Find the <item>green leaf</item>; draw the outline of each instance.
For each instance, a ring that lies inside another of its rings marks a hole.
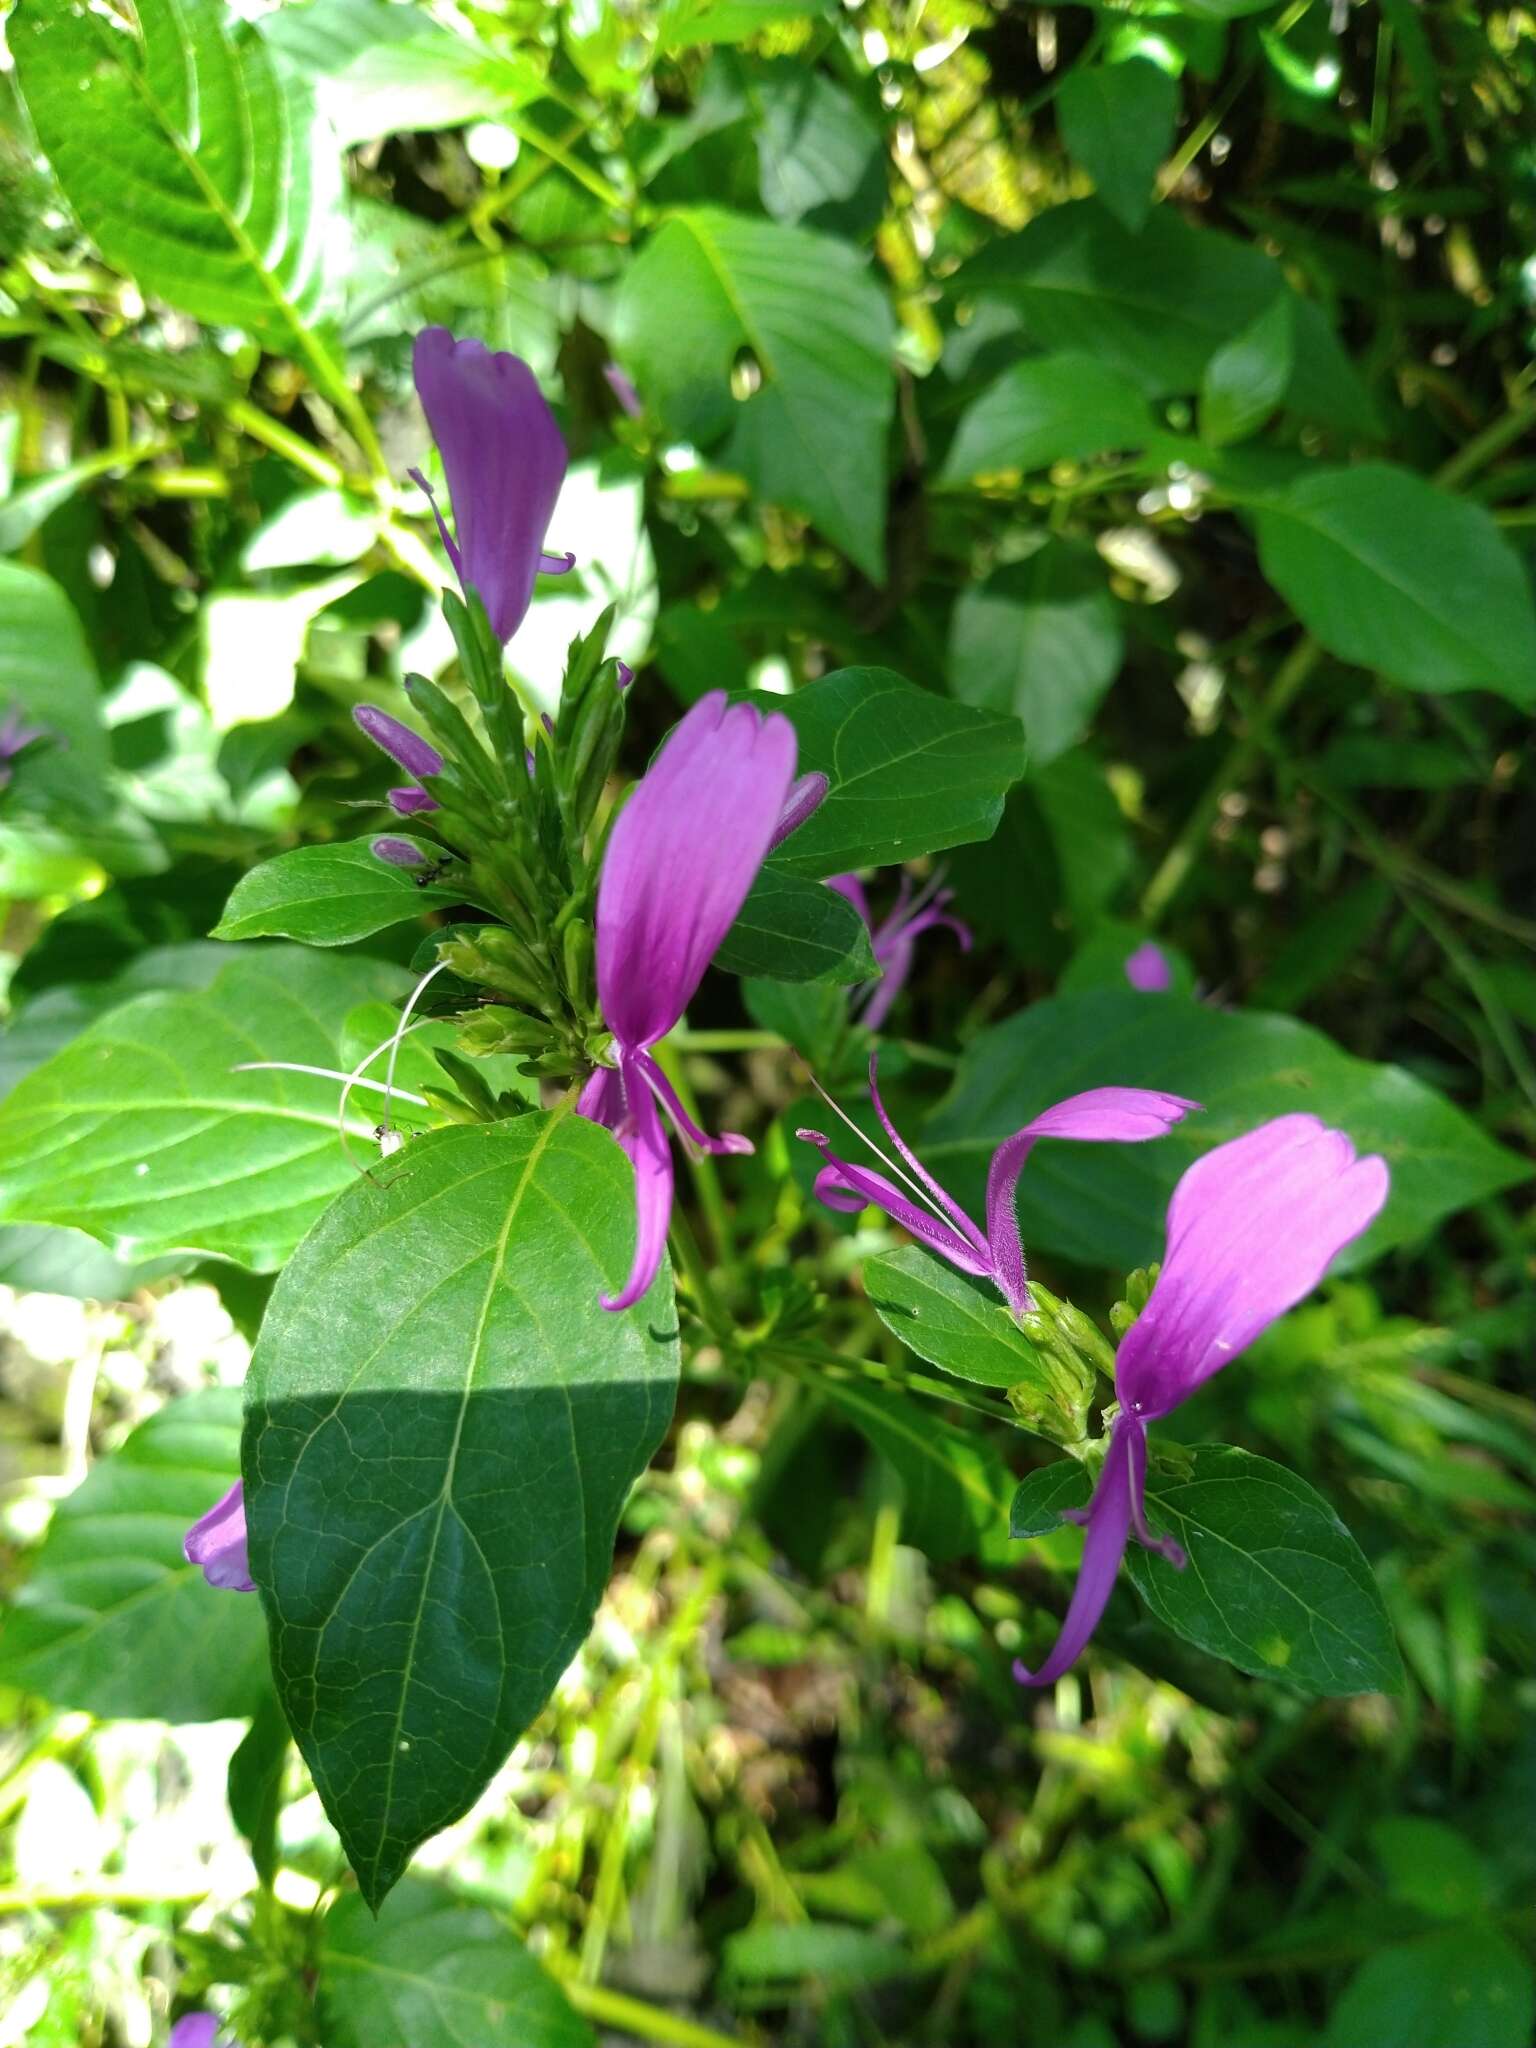
[[[108,766],[108,744],[102,718],[98,680],[79,620],[63,590],[48,576],[19,564],[0,560],[0,716],[17,709],[28,724],[45,727],[58,741],[28,749],[14,765],[13,791],[78,801],[100,787]]]
[[[154,1280],[189,1270],[195,1262],[195,1254],[180,1254],[132,1265],[119,1261],[94,1240],[77,1231],[45,1226],[0,1226],[0,1283],[24,1292],[54,1294],[74,1299],[107,1302],[123,1301]]]
[[[1380,1590],[1354,1538],[1322,1496],[1290,1469],[1232,1446],[1194,1446],[1192,1474],[1179,1480],[1159,1473],[1148,1487],[1149,1516],[1155,1530],[1175,1536],[1190,1560],[1183,1572],[1133,1542],[1127,1552],[1129,1574],[1152,1613],[1177,1635],[1255,1675],[1280,1678],[1304,1691],[1329,1696],[1401,1689],[1402,1667]]]
[[[529,1114],[507,1124],[451,1127],[412,1141],[386,1186],[359,1178],[322,1218],[280,1278],[263,1323],[247,1387],[246,1496],[253,1571],[269,1610],[274,1677],[294,1734],[369,1902],[378,1906],[417,1845],[468,1809],[540,1708],[585,1635],[608,1576],[619,1511],[670,1420],[677,1373],[677,1320],[665,1268],[644,1301],[620,1316],[598,1306],[626,1277],[634,1236],[633,1169],[607,1133],[573,1115]]]
[[[1124,376],[1151,398],[1196,391],[1209,358],[1287,288],[1278,265],[1259,250],[1186,222],[1168,208],[1157,208],[1139,234],[1131,235],[1096,201],[1078,201],[1046,210],[1016,235],[991,245],[959,272],[955,289],[1001,300],[1016,310],[1041,348],[1089,354]],[[1296,360],[1287,404],[1294,413],[1345,433],[1377,433],[1376,409],[1322,312],[1312,302],[1295,299]]]
[[[903,1493],[902,1538],[938,1561],[972,1555],[1001,1527],[1007,1495],[1007,1475],[994,1450],[972,1432],[959,1430],[939,1419],[930,1404],[889,1389],[823,1376],[817,1390],[868,1442],[897,1475]]]
[[[326,289],[325,240],[342,203],[338,154],[295,82],[280,80],[259,36],[228,30],[219,0],[137,0],[137,34],[102,12],[77,9],[72,0],[21,0],[10,25],[9,40],[21,89],[37,135],[72,208],[106,259],[150,292],[205,323],[234,325],[291,347],[321,308]]]
[[[320,948],[346,944],[431,910],[467,900],[453,882],[420,884],[406,871],[376,858],[367,839],[300,847],[260,864],[238,882],[211,937],[234,941],[265,937],[288,937]],[[397,833],[390,834],[418,848],[427,863],[441,858],[441,849]]]
[[[994,711],[1012,711],[1023,723],[1032,763],[1041,767],[1071,749],[1086,735],[1094,711],[1120,668],[1124,641],[1103,565],[1091,545],[1049,539],[1024,561],[1010,564],[981,584],[968,587],[955,604],[947,662],[953,694],[963,702]]]
[[[854,668],[835,671],[787,697],[759,696],[761,709],[785,714],[797,730],[800,772],[820,771],[829,777],[829,793],[816,812],[774,852],[775,868],[813,878],[897,862],[992,835],[1000,818],[1005,792],[1024,772],[1024,736],[1016,718],[962,706],[911,685],[888,669]]]
[[[278,1868],[277,1831],[283,1804],[283,1783],[291,1742],[288,1726],[274,1693],[266,1688],[246,1734],[231,1757],[227,1778],[227,1795],[232,1821],[250,1843],[253,1863],[264,1884],[270,1885]]]
[[[762,200],[767,212],[782,223],[802,223],[852,237],[878,223],[885,201],[884,147],[880,130],[856,100],[818,69],[791,58],[753,68],[745,87],[753,113]]]
[[[863,1270],[865,1291],[871,1306],[900,1341],[922,1358],[970,1382],[1006,1389],[1025,1381],[1043,1381],[1044,1366],[1038,1350],[1019,1329],[1010,1311],[983,1282],[974,1282],[912,1245],[866,1262]]]
[[[819,16],[824,10],[824,0],[663,0],[657,23],[658,49],[669,52],[705,44],[729,44],[744,43],[775,24]]]
[[[1455,1920],[1480,1915],[1492,1905],[1496,1889],[1487,1863],[1467,1838],[1442,1822],[1408,1814],[1396,1814],[1377,1821],[1370,1830],[1371,1847],[1386,1877],[1390,1894],[1439,1919]]]
[[[1295,302],[1282,291],[1240,332],[1222,345],[1207,363],[1202,381],[1198,416],[1200,437],[1217,447],[1240,441],[1259,429],[1284,400],[1293,373],[1295,354]]]
[[[1254,500],[1253,515],[1264,573],[1330,653],[1411,687],[1446,692],[1486,685],[1520,706],[1536,705],[1536,610],[1524,569],[1487,509],[1439,490],[1412,472],[1388,464],[1367,464],[1348,469],[1316,469],[1280,493]]]
[[[234,1390],[214,1389],[185,1396],[152,1415],[114,1453],[101,1459],[61,1503],[0,1633],[0,1683],[100,1717],[198,1722],[253,1713],[265,1687],[266,1651],[257,1601],[210,1588],[182,1553],[186,1529],[225,1494],[238,1476],[240,1395]]]
[[[848,984],[876,979],[881,972],[872,950],[868,927],[848,899],[820,883],[783,870],[776,861],[769,861],[759,873],[737,919],[714,957],[716,965],[736,974],[766,976],[785,981]]]
[[[1306,1110],[1347,1131],[1361,1151],[1385,1155],[1392,1175],[1391,1197],[1378,1223],[1344,1257],[1357,1265],[1391,1246],[1423,1239],[1447,1214],[1530,1177],[1527,1163],[1492,1142],[1462,1112],[1401,1068],[1358,1060],[1306,1025],[1267,1013],[1230,1013],[1177,1001],[1155,1001],[1129,989],[1091,992],[1042,1001],[974,1039],[963,1055],[954,1087],[929,1121],[922,1157],[963,1204],[981,1200],[987,1165],[998,1143],[1050,1105],[1096,1085],[1146,1086],[1181,1094],[1206,1104],[1161,1141],[1129,1146],[1040,1143],[1019,1183],[1019,1213],[1025,1245],[1097,1266],[1128,1270],[1162,1257],[1164,1211],[1176,1179],[1198,1154],[1281,1113]]]
[[[1132,1541],[1126,1552],[1128,1575],[1153,1615],[1178,1636],[1254,1675],[1279,1679],[1306,1692],[1327,1696],[1400,1689],[1403,1674],[1390,1623],[1369,1564],[1348,1530],[1320,1494],[1289,1469],[1229,1445],[1201,1445],[1180,1453],[1192,1462],[1183,1478],[1157,1468],[1155,1434],[1146,1505],[1153,1530],[1175,1536],[1189,1559],[1182,1571]],[[1009,1532],[1016,1538],[1037,1536],[1058,1525],[1062,1510],[1086,1506],[1091,1488],[1085,1468],[1067,1459],[1031,1474],[1014,1495]]]
[[[650,239],[621,284],[613,329],[616,349],[672,432],[707,447],[730,435],[719,459],[744,473],[759,496],[803,512],[875,580],[883,576],[887,431],[894,403],[890,310],[864,259],[855,249],[816,234],[707,208],[678,211]],[[744,401],[732,400],[731,371],[746,351],[760,384]]]
[[[1423,2048],[1430,2042],[1449,2048],[1528,2048],[1536,2015],[1536,1978],[1521,1951],[1494,1926],[1473,1921],[1434,1931],[1413,1942],[1384,1948],[1369,1958],[1354,1975],[1329,2017],[1326,2048]]]
[[[144,995],[102,1016],[23,1081],[0,1107],[0,1220],[61,1224],[86,1231],[128,1261],[182,1249],[202,1250],[263,1271],[281,1264],[311,1223],[360,1170],[342,1149],[337,1130],[338,1083],[305,1074],[232,1071],[247,1060],[284,1060],[335,1068],[342,1019],[355,1003],[404,989],[403,973],[381,961],[316,955],[301,949],[264,947],[230,963],[202,993]],[[369,1126],[353,1122],[355,1136],[366,1144]]]
[[[1062,138],[1072,159],[1091,175],[1101,201],[1122,225],[1134,233],[1143,226],[1152,208],[1154,175],[1171,149],[1178,113],[1178,83],[1160,66],[1142,57],[1116,63],[1074,67],[1057,90],[1056,105]]]
[[[1144,396],[1133,380],[1087,353],[1036,356],[1012,366],[967,407],[962,415],[941,474],[941,485],[958,486],[974,477],[1015,469],[1026,471],[1043,469],[1060,460],[1082,460],[1112,449],[1143,447],[1156,426]]]
[[[373,1915],[357,1897],[338,1899],[324,1922],[319,1991],[321,2018],[327,2048],[382,2048],[393,2042],[411,2048],[592,2048],[594,2035],[552,1980],[505,1925],[487,1910],[463,1903],[442,1888],[412,1878]]]
[[[390,4],[385,0],[312,0],[312,4],[283,8],[262,19],[261,38],[295,70],[317,80],[316,97],[343,148],[400,132],[441,129],[482,117],[502,120],[542,91],[542,69],[526,57],[488,47],[483,41],[449,32],[423,8]]]

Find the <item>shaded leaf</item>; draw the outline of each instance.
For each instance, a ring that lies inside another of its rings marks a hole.
[[[420,884],[412,873],[376,858],[367,839],[295,848],[253,868],[236,886],[211,937],[231,941],[281,936],[323,947],[346,944],[418,916],[428,909],[454,905],[466,900],[452,880]],[[389,836],[417,846],[425,863],[441,859],[441,848],[392,831]]]
[[[1027,471],[1045,468],[1057,461],[1083,459],[1114,448],[1139,448],[1151,437],[1156,423],[1137,383],[1087,353],[1037,356],[1013,365],[968,406],[961,419],[940,476],[942,484],[957,485],[975,476],[1014,469]]]
[[[716,954],[714,964],[733,973],[772,977],[783,981],[849,984],[878,978],[880,971],[872,950],[869,929],[849,901],[821,883],[785,871],[772,860],[759,873],[736,920]]]
[[[962,702],[997,711],[1010,711],[1021,719],[1033,763],[1041,767],[1075,746],[1086,734],[1096,707],[1118,672],[1123,655],[1123,638],[1104,567],[1092,547],[1050,539],[1025,560],[1010,565],[961,594],[953,613],[948,659],[951,690]]]
[[[1062,137],[1071,158],[1091,175],[1101,201],[1124,227],[1134,232],[1142,226],[1152,208],[1154,175],[1171,148],[1178,114],[1178,85],[1161,66],[1143,57],[1115,63],[1075,66],[1061,83],[1055,100]]]
[[[1326,2036],[1327,2048],[1423,2048],[1431,2041],[1449,2048],[1527,2048],[1536,2011],[1536,1978],[1520,1950],[1494,1926],[1472,1922],[1437,1930],[1413,1942],[1382,1949],[1361,1965],[1332,2011]]]
[[[823,1376],[817,1390],[867,1440],[900,1479],[902,1490],[902,1537],[937,1561],[976,1553],[1002,1526],[1008,1492],[1007,1475],[994,1450],[976,1435],[942,1422],[929,1404],[882,1387]]]
[[[1295,366],[1294,302],[1287,293],[1279,293],[1247,326],[1221,345],[1206,366],[1200,390],[1199,434],[1215,447],[1241,440],[1261,427],[1283,401]]]

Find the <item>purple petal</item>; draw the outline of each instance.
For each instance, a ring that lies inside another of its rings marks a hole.
[[[793,785],[776,823],[770,843],[770,850],[778,846],[813,815],[827,795],[829,787],[828,777],[819,771],[811,771],[798,779]]]
[[[987,1234],[993,1255],[998,1285],[1016,1315],[1027,1312],[1029,1305],[1025,1259],[1019,1233],[1014,1198],[1017,1182],[1033,1144],[1042,1137],[1097,1142],[1143,1142],[1162,1137],[1188,1113],[1200,1110],[1200,1103],[1161,1091],[1111,1087],[1084,1092],[1047,1109],[998,1147],[989,1167],[986,1210]]]
[[[419,848],[410,841],[389,835],[385,835],[372,840],[371,850],[375,857],[395,867],[403,869],[424,868],[428,863],[426,857]]]
[[[1149,1420],[1169,1412],[1314,1288],[1337,1253],[1370,1225],[1388,1198],[1390,1174],[1379,1156],[1358,1157],[1349,1137],[1305,1113],[1280,1117],[1207,1153],[1183,1175],[1171,1199],[1165,1260],[1147,1306],[1122,1342],[1115,1372],[1122,1405]]]
[[[627,691],[633,683],[635,672],[628,664],[621,659],[616,659],[615,663],[616,671],[616,688],[621,693]]]
[[[186,2014],[172,2027],[167,2048],[213,2048],[219,2029],[219,2023],[215,2015],[205,2011]]]
[[[641,1051],[633,1056],[633,1067],[641,1073],[687,1143],[701,1151],[717,1155],[746,1155],[755,1151],[752,1142],[743,1135],[727,1132],[716,1138],[704,1133],[689,1115],[664,1071],[648,1052]]]
[[[766,854],[794,774],[795,733],[787,718],[761,715],[747,704],[728,706],[723,692],[703,697],[675,727],[618,818],[604,858],[597,903],[597,978],[604,1019],[623,1047],[636,1050],[654,1043],[676,1024],[746,897]]]
[[[413,365],[416,387],[443,461],[457,532],[456,570],[462,583],[480,594],[496,636],[504,643],[511,639],[526,613],[541,565],[543,540],[565,476],[568,455],[560,431],[528,365],[510,354],[489,351],[479,340],[456,340],[447,329],[433,326],[416,337]]]
[[[440,806],[437,801],[424,790],[414,785],[390,788],[387,794],[390,805],[399,815],[413,815],[437,810]]]
[[[988,1243],[977,1226],[924,1166],[913,1150],[906,1144],[885,1107],[878,1085],[878,1051],[871,1051],[868,1073],[868,1085],[873,1106],[887,1138],[912,1175],[920,1182],[969,1244],[977,1257],[990,1264]]]
[[[578,1113],[610,1129],[635,1168],[636,1244],[629,1276],[619,1295],[599,1297],[602,1308],[612,1311],[625,1310],[645,1294],[657,1274],[664,1251],[672,1201],[673,1171],[670,1149],[656,1104],[645,1079],[626,1061],[624,1070],[599,1069],[590,1077],[578,1101]]]
[[[257,1590],[249,1575],[246,1523],[241,1482],[237,1481],[220,1501],[193,1524],[184,1538],[183,1549],[187,1562],[201,1567],[210,1587],[247,1593]]]
[[[813,1190],[825,1205],[843,1213],[856,1213],[868,1206],[879,1207],[905,1230],[958,1269],[977,1277],[990,1277],[990,1262],[969,1243],[959,1230],[931,1215],[895,1182],[878,1170],[855,1165],[832,1153],[825,1135],[802,1128],[796,1135],[820,1148],[827,1163],[817,1174]]]
[[[1124,964],[1126,976],[1132,987],[1143,992],[1164,992],[1169,989],[1172,979],[1171,965],[1165,953],[1153,942],[1147,941],[1129,955]]]
[[[1023,1685],[1038,1687],[1052,1683],[1069,1669],[1092,1635],[1109,1600],[1131,1529],[1134,1503],[1138,1509],[1146,1461],[1145,1433],[1140,1425],[1122,1416],[1114,1426],[1102,1471],[1085,1519],[1088,1532],[1079,1574],[1066,1618],[1054,1649],[1039,1669],[1031,1673],[1020,1661],[1013,1664],[1014,1677]]]
[[[879,1031],[909,978],[915,958],[915,948],[910,938],[904,936],[873,948],[882,969],[881,980],[865,985],[869,991],[858,1020],[870,1031]]]
[[[603,375],[620,408],[630,417],[639,417],[644,410],[636,388],[631,380],[617,363],[610,361],[604,366]]]
[[[354,721],[368,737],[410,774],[418,778],[443,773],[444,761],[437,749],[411,729],[377,706],[361,705],[354,709]]]
[[[568,573],[576,566],[576,556],[573,551],[551,552],[541,552],[538,559],[538,571],[542,574],[559,576]]]

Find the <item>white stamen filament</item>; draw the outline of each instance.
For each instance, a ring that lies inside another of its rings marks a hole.
[[[230,1072],[261,1071],[290,1071],[333,1080],[348,1086],[358,1086],[384,1093],[386,1084],[360,1078],[360,1069],[349,1075],[342,1071],[309,1064],[283,1061],[261,1061],[236,1064]],[[431,1106],[425,1099],[403,1090],[394,1090],[398,1097],[426,1108]],[[369,1061],[393,1041],[386,1040],[369,1057]],[[358,1130],[355,1135],[371,1135],[370,1132]]]
[[[954,1220],[941,1211],[928,1191],[898,1163],[887,1156],[863,1130],[837,1104],[812,1073],[809,1078],[817,1092],[832,1110],[891,1173],[908,1188],[918,1202],[952,1235],[958,1234]]]

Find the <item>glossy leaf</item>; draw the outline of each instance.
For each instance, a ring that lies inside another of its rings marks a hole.
[[[1156,210],[1138,235],[1129,234],[1097,201],[1080,201],[1053,208],[965,265],[956,288],[999,300],[1015,309],[1041,348],[1090,354],[1152,397],[1195,391],[1213,354],[1287,288],[1277,264],[1259,250],[1208,229],[1195,229],[1167,207]],[[1298,297],[1294,304],[1297,356],[1287,406],[1300,416],[1349,434],[1377,432],[1374,406],[1319,307]]]
[[[972,1281],[913,1245],[868,1261],[863,1270],[865,1292],[872,1307],[895,1336],[920,1357],[974,1383],[1003,1389],[1041,1377],[1043,1368],[1038,1350],[1018,1327],[1010,1311],[985,1282]]]
[[[59,1224],[85,1231],[128,1261],[193,1248],[266,1271],[280,1264],[313,1221],[360,1169],[343,1150],[337,1131],[338,1084],[305,1074],[234,1072],[243,1061],[279,1059],[335,1068],[341,1019],[355,1003],[407,987],[402,971],[375,960],[318,956],[302,949],[263,947],[232,961],[202,993],[146,995],[108,1011],[27,1077],[0,1106],[0,1220]],[[353,1120],[360,1143],[366,1144],[369,1125]]]
[[[1016,718],[960,705],[915,687],[887,669],[851,668],[834,672],[786,698],[758,697],[762,710],[784,713],[797,729],[800,772],[819,771],[829,776],[829,794],[815,813],[774,853],[774,868],[813,878],[897,862],[992,835],[1001,815],[1004,794],[1024,771],[1024,736]]]
[[[385,2044],[406,2043],[412,2048],[593,2048],[593,2032],[505,1923],[484,1908],[467,1904],[442,1888],[414,1879],[402,1885],[374,1916],[357,1896],[340,1898],[326,1917],[321,1952],[321,2011],[328,2048],[385,2048]]]
[[[1383,463],[1312,471],[1282,492],[1257,501],[1253,514],[1265,574],[1329,652],[1404,684],[1434,692],[1487,687],[1524,706],[1536,705],[1536,610],[1525,570],[1486,509],[1441,491],[1409,471]]]
[[[1040,355],[1014,365],[977,397],[962,415],[942,471],[941,482],[952,485],[1014,469],[1031,472],[1063,460],[1082,460],[1111,449],[1139,449],[1153,435],[1155,423],[1138,383],[1088,353]]]
[[[144,288],[202,322],[233,325],[293,346],[322,304],[326,288],[325,235],[340,204],[338,155],[296,82],[280,77],[259,37],[229,29],[217,0],[137,0],[137,34],[70,0],[23,0],[10,25],[9,42],[27,109],[65,195],[102,254]]]
[[[237,884],[212,937],[225,940],[284,937],[323,947],[350,943],[420,915],[427,909],[453,905],[466,900],[451,878],[463,865],[454,861],[448,881],[422,884],[412,878],[415,871],[400,869],[374,856],[368,839],[295,848],[255,867]],[[417,846],[426,864],[442,859],[442,849],[392,831],[389,836]]]
[[[1206,365],[1200,392],[1199,427],[1201,437],[1216,447],[1241,440],[1261,427],[1281,404],[1291,381],[1295,358],[1294,301],[1282,291],[1250,323],[1219,348]]]
[[[858,252],[827,237],[710,208],[678,211],[653,235],[627,272],[619,296],[614,342],[640,388],[675,433],[711,447],[724,440],[719,461],[742,470],[760,496],[804,513],[874,578],[884,565],[885,437],[895,397],[887,303]],[[731,371],[742,351],[749,351],[758,385],[743,401],[732,398]]]
[[[181,1552],[186,1529],[230,1488],[238,1472],[240,1397],[237,1391],[218,1389],[186,1395],[151,1416],[113,1453],[99,1460],[59,1508],[0,1634],[0,1684],[38,1695],[56,1706],[104,1717],[199,1722],[252,1713],[266,1684],[266,1647],[257,1602],[210,1588]]]
[[[848,984],[876,978],[880,971],[873,955],[868,927],[848,900],[820,883],[782,870],[776,862],[769,862],[760,872],[737,919],[716,954],[714,964],[733,973],[770,977],[785,981]]]
[[[1142,57],[1117,63],[1075,66],[1061,83],[1055,102],[1062,137],[1073,160],[1092,177],[1101,201],[1123,226],[1135,233],[1152,210],[1154,175],[1171,149],[1178,112],[1178,84],[1161,66]]]
[[[1157,1465],[1155,1432],[1146,1499],[1152,1529],[1176,1537],[1189,1559],[1182,1571],[1133,1542],[1126,1551],[1128,1575],[1151,1612],[1178,1636],[1254,1675],[1277,1678],[1306,1692],[1329,1696],[1400,1689],[1401,1663],[1381,1594],[1357,1542],[1322,1496],[1290,1469],[1228,1445],[1203,1445],[1178,1454],[1191,1462],[1183,1477]],[[1030,1475],[1015,1495],[1009,1531],[1018,1538],[1046,1533],[1065,1509],[1086,1506],[1092,1486],[1085,1467],[1065,1459]]]
[[[677,1323],[666,1269],[641,1304],[619,1316],[602,1310],[598,1295],[617,1291],[628,1271],[634,1227],[633,1169],[606,1132],[572,1115],[527,1115],[506,1124],[451,1127],[413,1140],[383,1185],[359,1178],[321,1220],[283,1273],[265,1316],[248,1383],[245,1467],[252,1568],[269,1610],[274,1676],[297,1741],[369,1901],[376,1906],[398,1878],[414,1848],[472,1805],[581,1643],[608,1577],[619,1510],[670,1419],[677,1373]]]
[[[991,710],[1013,712],[1023,723],[1032,762],[1041,767],[1075,746],[1086,735],[1094,711],[1122,665],[1123,638],[1102,562],[1091,547],[1053,540],[961,594],[953,613],[948,664],[953,694],[963,702]]]
[[[1131,989],[1085,993],[1042,1001],[974,1039],[962,1057],[954,1088],[933,1114],[921,1146],[925,1161],[964,1204],[981,1200],[988,1162],[998,1143],[1052,1103],[1094,1086],[1150,1086],[1197,1099],[1206,1106],[1157,1143],[1135,1146],[1040,1143],[1020,1179],[1018,1205],[1025,1247],[1125,1271],[1161,1257],[1166,1202],[1180,1173],[1199,1153],[1276,1115],[1304,1109],[1347,1131],[1360,1150],[1382,1153],[1392,1174],[1387,1208],[1372,1230],[1343,1256],[1358,1265],[1387,1247],[1420,1239],[1448,1214],[1530,1177],[1529,1165],[1485,1136],[1460,1110],[1401,1068],[1360,1061],[1308,1026],[1268,1013],[1230,1013],[1200,1004],[1156,1002]]]

